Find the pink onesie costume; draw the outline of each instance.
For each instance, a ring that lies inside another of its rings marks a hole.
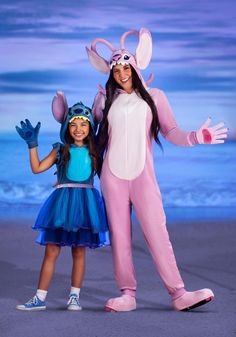
[[[179,272],[172,247],[166,227],[166,219],[163,207],[160,191],[155,178],[152,150],[152,137],[150,133],[150,127],[152,120],[152,113],[148,104],[133,91],[130,95],[123,90],[117,89],[116,95],[108,114],[108,145],[102,168],[101,179],[101,188],[105,201],[109,223],[111,238],[115,278],[119,287],[123,293],[121,297],[110,299],[106,305],[106,310],[113,311],[130,311],[136,308],[135,294],[136,286],[136,281],[131,248],[131,205],[133,206],[155,265],[165,286],[172,297],[174,307],[178,310],[187,310],[212,299],[214,295],[210,289],[204,289],[193,292],[185,292],[184,284]],[[154,88],[148,88],[141,75],[139,69],[144,69],[149,62],[151,51],[151,36],[148,30],[142,28],[139,34],[133,31],[125,33],[121,39],[121,49],[117,51],[107,40],[97,39],[92,45],[91,50],[87,49],[90,61],[96,69],[109,73],[112,66],[117,63],[124,64],[129,63],[134,67],[142,82],[152,98],[156,106],[162,135],[172,143],[181,146],[190,146],[200,143],[198,132],[186,133],[178,127],[165,94],[161,90]],[[98,122],[102,121],[106,97],[104,91],[100,90],[95,99],[93,107],[93,116]],[[124,49],[124,38],[131,33],[139,36],[139,43],[135,57]],[[96,45],[99,41],[105,43],[113,52],[110,63],[99,56],[96,50]],[[213,132],[205,127],[206,134],[215,140]]]
[[[113,260],[116,279],[120,289],[136,289],[136,282],[131,251],[131,233],[130,204],[134,207],[138,219],[157,269],[169,292],[172,293],[177,289],[185,287],[178,270],[166,227],[166,221],[160,191],[155,178],[152,151],[152,139],[150,135],[150,126],[152,119],[150,108],[145,101],[138,97],[136,93],[129,94],[121,92],[112,105],[108,115],[109,127],[109,140],[107,152],[104,160],[101,177],[101,186],[106,205],[110,227],[113,255]],[[191,145],[188,139],[188,134],[180,130],[177,126],[166,97],[163,92],[157,89],[150,89],[149,92],[157,105],[158,114],[163,135],[177,145]],[[101,98],[99,93],[95,102],[93,112],[96,119],[101,120],[101,114],[105,97]]]

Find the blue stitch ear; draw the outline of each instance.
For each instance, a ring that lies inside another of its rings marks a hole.
[[[64,92],[60,91],[57,91],[57,92],[53,99],[52,104],[52,112],[55,119],[60,123],[62,123],[64,120],[68,112],[68,106],[66,98]]]
[[[136,50],[136,59],[138,68],[143,69],[147,68],[148,65],[150,61],[152,54],[152,38],[150,32],[145,28],[141,28],[140,32],[139,33],[139,43]]]

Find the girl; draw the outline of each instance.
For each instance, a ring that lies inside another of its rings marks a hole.
[[[25,304],[16,306],[21,310],[46,310],[45,300],[54,271],[56,261],[62,246],[71,246],[73,264],[71,278],[71,289],[67,306],[68,310],[82,310],[79,299],[80,289],[83,281],[85,269],[85,247],[95,248],[109,244],[107,221],[104,206],[99,193],[93,186],[93,178],[97,168],[98,159],[94,141],[94,124],[90,109],[79,102],[68,109],[65,97],[62,92],[58,92],[53,101],[52,108],[55,119],[61,123],[60,137],[63,144],[57,143],[53,145],[53,149],[46,158],[40,161],[38,157],[37,148],[38,144],[37,140],[40,123],[34,128],[27,119],[21,123],[21,128],[16,126],[17,133],[28,143],[31,168],[33,173],[39,173],[48,169],[56,163],[57,169],[57,183],[55,191],[51,194],[42,207],[33,228],[40,231],[36,242],[45,246],[45,254],[41,269],[38,286],[35,296]]]
[[[154,88],[148,88],[140,72],[148,66],[152,51],[152,42],[150,32],[143,27],[139,33],[135,31],[130,31],[123,34],[120,40],[120,49],[116,50],[108,41],[100,38],[95,40],[92,44],[91,49],[87,49],[90,62],[96,69],[109,74],[105,91],[100,86],[100,91],[96,96],[93,108],[93,114],[96,120],[101,123],[99,133],[100,154],[104,159],[101,172],[101,186],[106,205],[111,237],[115,277],[122,296],[109,299],[105,306],[106,311],[128,311],[136,309],[136,281],[132,258],[131,245],[131,230],[130,205],[134,208],[156,267],[166,288],[171,296],[173,307],[177,310],[188,310],[208,302],[214,298],[213,292],[209,288],[191,292],[186,291],[176,263],[175,257],[166,227],[166,220],[159,188],[156,181],[153,164],[152,147],[153,138],[159,145],[158,132],[160,131],[164,137],[174,144],[181,146],[191,146],[197,144],[210,144],[223,143],[227,135],[227,129],[223,128],[224,122],[209,128],[210,119],[208,119],[198,131],[188,133],[183,131],[178,127],[165,94],[161,90]],[[139,36],[139,43],[134,56],[124,46],[125,39],[130,33]],[[96,46],[100,42],[104,43],[112,52],[110,60],[106,60],[97,53]]]

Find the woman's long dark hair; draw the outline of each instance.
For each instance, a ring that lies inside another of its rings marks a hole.
[[[111,69],[110,75],[106,84],[106,96],[105,107],[103,111],[103,119],[101,123],[97,137],[98,141],[98,148],[100,165],[107,147],[108,141],[108,113],[113,102],[115,93],[117,88],[122,89],[122,88],[115,80],[113,76],[113,72]],[[157,109],[152,98],[143,85],[138,75],[132,66],[130,65],[132,73],[132,81],[133,87],[136,92],[149,106],[151,110],[152,114],[152,120],[150,128],[150,133],[151,135],[159,146],[162,147],[161,143],[158,137],[158,135],[160,128],[160,123],[158,117]],[[101,169],[99,166],[99,170]]]
[[[92,163],[92,167],[94,174],[95,175],[98,170],[98,154],[96,146],[95,139],[93,132],[91,129],[91,125],[89,125],[89,133],[87,137],[83,140],[84,145],[88,146],[89,153]],[[71,144],[74,144],[74,140],[72,136],[70,135],[69,131],[69,127],[68,127],[65,134],[65,138],[66,144],[62,147],[61,154],[62,166],[63,164],[64,169],[66,169],[70,158],[69,148]]]

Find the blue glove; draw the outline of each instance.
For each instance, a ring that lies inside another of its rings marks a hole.
[[[22,138],[23,138],[28,145],[28,148],[33,148],[38,146],[38,135],[41,124],[42,123],[38,122],[35,128],[32,125],[28,119],[25,119],[25,122],[21,121],[20,124],[21,124],[21,128],[17,126],[16,125],[16,130],[20,136]]]

